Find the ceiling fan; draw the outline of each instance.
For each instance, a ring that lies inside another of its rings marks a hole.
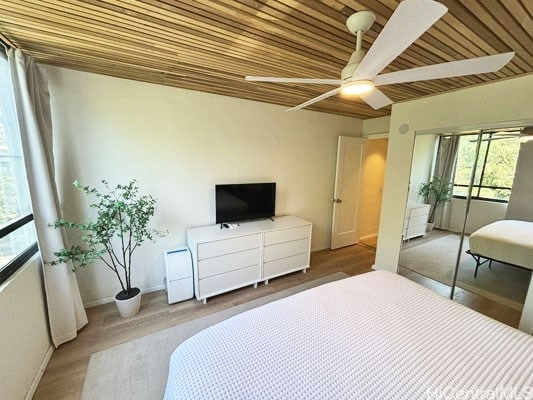
[[[402,0],[366,54],[361,48],[363,35],[375,21],[375,14],[371,11],[360,11],[350,16],[346,22],[349,31],[356,35],[356,49],[352,54],[347,65],[343,68],[340,79],[280,78],[276,77],[246,76],[247,81],[283,83],[318,84],[337,85],[337,88],[289,109],[285,111],[298,110],[339,93],[346,95],[357,95],[376,110],[394,102],[376,87],[385,85],[453,77],[498,71],[512,59],[514,52],[505,53],[420,67],[377,75],[400,54],[447,12],[447,8],[439,2],[432,0]]]

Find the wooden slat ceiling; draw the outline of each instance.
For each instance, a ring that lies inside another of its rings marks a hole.
[[[363,48],[368,49],[398,4],[399,0],[239,0],[0,0],[0,31],[5,39],[17,47],[28,51],[41,63],[114,76],[290,106],[298,104],[329,90],[332,86],[312,85],[249,83],[242,78],[247,75],[329,78],[337,79],[355,47],[355,38],[345,27],[346,18],[354,12],[365,9],[377,12],[376,24],[364,35]],[[497,73],[388,86],[382,89],[395,102],[533,72],[533,0],[442,0],[450,11],[390,65],[384,72],[510,51],[517,52],[512,62]],[[390,107],[375,111],[360,100],[334,97],[310,106],[314,110],[363,118],[382,116],[390,113]]]

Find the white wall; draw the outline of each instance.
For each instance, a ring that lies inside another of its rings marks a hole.
[[[533,171],[533,141],[529,140],[521,144],[513,184],[506,215],[506,219],[512,219],[528,221],[533,221],[533,180],[531,176],[531,171]]]
[[[7,281],[0,286],[0,346],[0,398],[8,400],[18,400],[26,398],[28,392],[35,390],[42,373],[41,367],[45,367],[52,352],[51,342],[49,337],[41,275],[41,263],[39,257],[35,256],[29,261]]]
[[[507,208],[507,203],[503,203],[477,200],[471,200],[470,208],[465,231],[469,234],[482,227],[495,221],[505,219],[505,216]],[[456,232],[462,232],[466,209],[466,199],[452,198],[450,206],[450,221],[449,230]]]
[[[432,178],[433,167],[436,154],[436,146],[439,136],[432,134],[426,135],[418,135],[415,140],[410,177],[408,201],[423,203],[423,198],[417,194],[421,184],[429,182]]]
[[[360,198],[359,209],[359,234],[361,238],[377,235],[379,227],[379,221],[383,188],[388,140],[386,138],[367,140],[365,158],[363,166],[363,181]]]
[[[363,120],[362,130],[363,136],[380,135],[387,135],[389,131],[390,121],[390,116],[385,116],[383,117],[371,118]]]
[[[382,209],[375,268],[396,272],[401,241],[404,210],[406,204],[413,143],[416,132],[431,130],[450,132],[468,129],[475,127],[489,127],[520,124],[533,121],[533,109],[531,105],[531,93],[533,93],[533,75],[525,76],[420,99],[393,105],[390,125],[389,144]],[[530,313],[533,312],[533,290],[529,290],[531,294],[527,301],[531,303]],[[400,126],[406,124],[408,129],[405,134],[400,134]]]
[[[162,253],[166,249],[185,244],[185,227],[214,223],[214,184],[219,183],[277,181],[277,215],[294,214],[313,222],[313,250],[329,247],[336,146],[338,135],[361,136],[362,120],[308,111],[284,113],[285,107],[57,68],[48,67],[49,74],[55,139],[56,172],[64,217],[82,220],[87,214],[87,205],[83,197],[72,188],[72,181],[76,179],[85,184],[95,185],[104,178],[112,182],[126,182],[135,177],[144,192],[154,195],[159,201],[154,224],[169,231],[170,235],[154,244],[141,247],[135,263],[134,283],[144,288],[162,285],[164,274]],[[93,302],[113,295],[119,290],[112,275],[99,264],[79,271],[77,275],[84,302]]]

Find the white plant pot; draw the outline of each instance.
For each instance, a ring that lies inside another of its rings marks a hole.
[[[138,288],[132,288],[134,289],[138,289],[139,291],[135,296],[128,299],[121,300],[117,299],[118,293],[115,297],[115,302],[121,317],[126,318],[132,317],[138,313],[140,308],[141,299],[142,291]]]
[[[434,222],[428,222],[426,225],[426,232],[431,232],[434,228]]]

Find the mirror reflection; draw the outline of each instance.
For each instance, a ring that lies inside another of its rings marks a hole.
[[[435,289],[444,294],[449,294],[456,278],[456,295],[462,295],[466,292],[472,293],[516,311],[518,317],[526,296],[533,267],[533,193],[528,173],[533,167],[533,145],[531,132],[523,128],[504,129],[451,133],[416,135],[411,171],[410,188],[404,223],[402,249],[400,253],[400,273],[415,280],[431,280]]]

